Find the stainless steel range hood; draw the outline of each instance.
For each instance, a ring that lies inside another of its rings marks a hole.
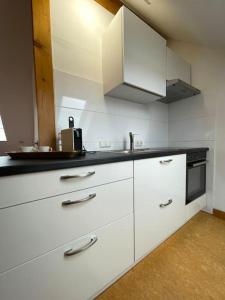
[[[157,100],[163,103],[168,104],[177,101],[194,96],[200,94],[201,92],[200,90],[183,81],[179,79],[176,79],[172,80],[167,80],[166,97],[161,98]]]

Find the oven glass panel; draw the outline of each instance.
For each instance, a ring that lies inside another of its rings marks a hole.
[[[195,167],[196,168],[190,167],[188,167],[187,172],[187,197],[186,202],[189,203],[199,197],[205,193],[205,189],[206,171],[206,167],[204,164],[203,166]]]

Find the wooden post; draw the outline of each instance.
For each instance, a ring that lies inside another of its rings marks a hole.
[[[42,145],[47,145],[51,146],[55,149],[56,143],[55,118],[54,91],[53,78],[52,52],[51,41],[50,14],[50,0],[32,0],[33,26],[33,36],[34,58],[36,89],[37,112],[39,144]]]

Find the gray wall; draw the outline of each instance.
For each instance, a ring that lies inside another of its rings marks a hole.
[[[6,151],[18,149],[21,140],[26,145],[32,144],[34,136],[34,118],[33,99],[34,95],[33,90],[33,60],[32,37],[32,27],[31,4],[31,0],[1,0],[0,5],[0,34],[1,38],[0,55],[0,114],[2,117],[7,137],[8,142],[0,142],[0,155]]]

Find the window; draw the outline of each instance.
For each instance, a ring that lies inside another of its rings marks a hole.
[[[7,141],[5,133],[3,126],[2,120],[0,115],[0,141]]]

